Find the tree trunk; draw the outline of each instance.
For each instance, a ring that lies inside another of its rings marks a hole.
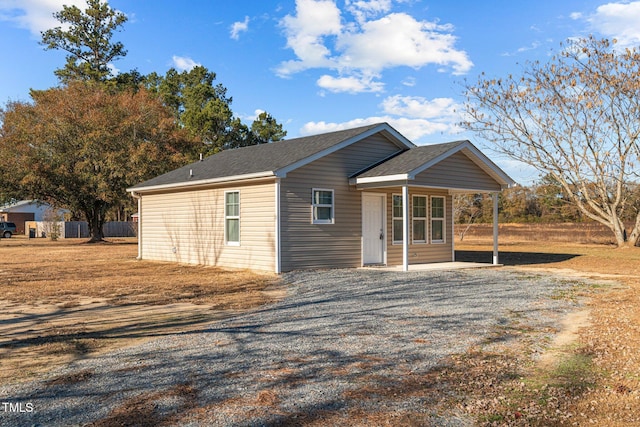
[[[89,230],[90,234],[90,239],[87,243],[95,243],[104,241],[104,234],[101,225],[94,224],[90,224]]]
[[[84,213],[88,223],[90,236],[88,243],[92,243],[103,242],[104,240],[103,226],[105,221],[105,208],[99,205],[92,207],[94,208]]]
[[[625,247],[627,242],[626,233],[624,228],[624,224],[621,223],[618,218],[614,218],[616,219],[612,219],[612,223],[610,226],[610,228],[614,234],[616,240],[616,244],[618,248]]]
[[[627,246],[640,246],[640,211],[636,217],[636,220],[633,228],[631,232],[628,236]]]

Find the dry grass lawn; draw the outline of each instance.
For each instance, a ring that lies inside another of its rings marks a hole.
[[[87,244],[82,240],[70,239],[54,242],[43,239],[28,239],[18,236],[0,240],[0,256],[3,261],[0,269],[0,382],[25,380],[78,358],[124,346],[157,336],[201,327],[206,323],[241,310],[249,309],[275,300],[283,296],[284,292],[277,276],[244,271],[136,260],[137,246],[135,239],[119,239],[105,244]]]
[[[473,417],[479,425],[519,425],[524,426],[589,425],[623,426],[640,425],[640,248],[612,249],[600,231],[583,225],[550,228],[518,226],[502,228],[501,260],[509,269],[558,272],[580,282],[580,277],[596,278],[598,285],[576,285],[572,290],[554,297],[586,300],[584,309],[569,314],[544,357],[533,358],[533,350],[544,331],[535,331],[517,318],[493,331],[486,344],[449,358],[442,366],[424,375],[409,374],[386,389],[362,389],[344,398],[360,400],[421,398],[442,415],[457,412]],[[132,240],[119,240],[108,244],[90,245],[77,241],[52,242],[17,238],[0,241],[0,253],[4,261],[0,270],[0,383],[27,379],[71,360],[157,336],[199,327],[205,322],[283,297],[284,287],[274,275],[135,260],[136,246]],[[320,419],[297,418],[309,426],[332,422],[348,425],[422,425],[429,422],[424,413],[398,415],[381,411],[338,413],[329,411]],[[456,240],[457,254],[466,260],[490,260],[490,235],[480,227],[467,235],[463,244]],[[278,395],[272,394],[245,397],[258,403],[267,413],[277,407]],[[143,396],[133,406],[146,418],[154,396]],[[104,425],[121,424],[133,414],[115,412]],[[192,403],[195,390],[176,390],[171,392]],[[504,334],[520,337],[502,345],[499,338]],[[232,411],[244,402],[237,402],[218,409]],[[568,243],[584,240],[590,244]]]
[[[536,241],[523,241],[508,234],[501,239],[501,259],[509,268],[551,271],[577,278],[582,277],[596,279],[602,286],[576,286],[574,290],[558,298],[586,298],[586,309],[568,316],[564,329],[552,344],[548,355],[537,361],[531,359],[531,344],[525,339],[509,347],[475,348],[451,359],[450,367],[440,372],[438,378],[465,397],[455,402],[449,402],[477,419],[480,425],[516,425],[529,426],[578,425],[619,426],[640,425],[640,251],[638,247],[618,249],[605,245],[554,242],[539,233]],[[467,257],[480,254],[485,261],[491,250],[489,236],[480,234],[455,245]]]

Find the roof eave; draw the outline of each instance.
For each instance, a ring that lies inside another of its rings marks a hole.
[[[132,193],[140,193],[153,191],[172,190],[176,190],[194,187],[228,183],[232,182],[245,181],[264,178],[275,178],[276,174],[272,171],[261,172],[239,175],[229,176],[200,180],[188,181],[176,183],[154,185],[148,186],[127,188],[126,191]]]

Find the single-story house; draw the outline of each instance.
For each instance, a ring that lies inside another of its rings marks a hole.
[[[0,220],[8,222],[12,222],[16,224],[16,234],[25,234],[25,222],[30,221],[43,221],[48,211],[53,209],[49,204],[33,200],[22,200],[20,201],[16,201],[0,206]],[[67,211],[62,209],[54,209],[53,214],[62,218]]]
[[[454,261],[452,197],[456,192],[497,193],[515,183],[511,178],[467,140],[434,145],[416,146],[386,122],[351,129],[224,151],[127,189],[138,202],[138,254],[140,259],[171,261],[282,272],[298,269],[358,267],[368,265],[402,266],[405,271],[412,264]],[[497,263],[497,222],[494,222],[494,263]]]

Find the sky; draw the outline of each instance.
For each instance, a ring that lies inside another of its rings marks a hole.
[[[528,184],[539,178],[540,172],[492,152],[490,144],[460,128],[465,83],[475,83],[481,73],[495,78],[519,73],[528,61],[546,61],[561,49],[560,43],[570,38],[589,36],[616,38],[620,46],[640,45],[640,1],[550,0],[255,0],[109,0],[109,6],[125,14],[128,20],[112,40],[123,42],[128,54],[112,64],[113,74],[136,69],[144,75],[154,71],[162,75],[172,67],[182,72],[199,64],[216,73],[218,82],[228,89],[234,114],[250,124],[259,113],[265,110],[280,122],[291,138],[386,121],[417,145],[469,139],[519,183]],[[66,4],[85,8],[84,0],[0,0],[0,107],[11,101],[29,101],[29,89],[46,89],[59,84],[53,70],[64,67],[65,52],[43,49],[40,32],[59,25],[52,15]]]

